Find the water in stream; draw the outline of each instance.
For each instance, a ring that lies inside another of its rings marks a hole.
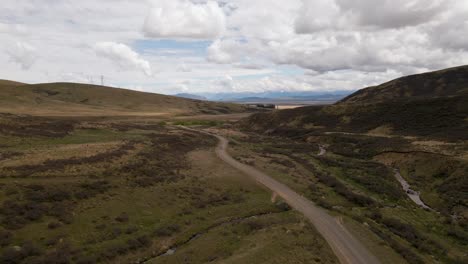
[[[406,193],[409,198],[416,204],[424,208],[432,211],[433,209],[428,206],[422,201],[420,197],[420,193],[411,189],[411,187],[405,179],[401,176],[400,172],[396,169],[395,170],[395,177],[400,183],[403,189]]]

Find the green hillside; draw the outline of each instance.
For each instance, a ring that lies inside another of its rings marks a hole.
[[[59,115],[63,116],[72,115],[164,115],[191,114],[217,114],[241,112],[245,111],[245,107],[235,104],[230,104],[209,102],[150,93],[140,92],[116,88],[106,87],[94,85],[71,83],[54,83],[27,85],[6,81],[0,82],[0,112],[6,113],[40,115]]]

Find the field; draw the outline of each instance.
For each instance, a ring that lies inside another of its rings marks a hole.
[[[216,141],[212,137],[180,129],[177,125],[229,127],[230,119],[212,120],[202,117],[192,119],[182,118],[163,121],[149,117],[128,118],[93,118],[89,117],[63,118],[32,117],[20,115],[2,114],[0,120],[0,263],[207,263],[338,263],[332,251],[311,225],[284,203],[246,177],[218,160],[213,151]]]

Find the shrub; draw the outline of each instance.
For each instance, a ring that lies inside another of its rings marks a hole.
[[[0,246],[3,247],[4,247],[10,244],[12,240],[13,234],[10,232],[6,230],[0,230]]]
[[[360,206],[371,206],[375,205],[375,201],[372,199],[366,196],[359,194],[357,194],[348,189],[345,185],[331,175],[323,173],[317,173],[316,175],[320,182],[332,188],[339,194],[346,198],[347,200]]]
[[[448,235],[453,238],[456,239],[461,242],[465,245],[468,245],[468,234],[464,231],[456,228],[452,226],[450,226],[447,231],[447,235]]]
[[[164,226],[157,229],[156,228],[155,234],[158,236],[163,237],[170,236],[175,233],[179,231],[180,230],[180,226],[176,224],[172,224],[170,225]]]
[[[254,231],[263,229],[265,225],[261,221],[257,220],[251,220],[246,223],[246,224],[250,231]]]
[[[48,226],[49,229],[55,229],[61,227],[62,225],[61,223],[56,221],[53,221],[49,223]]]
[[[0,262],[3,263],[11,263],[13,264],[18,263],[22,263],[24,259],[29,258],[27,257],[37,256],[41,255],[42,251],[42,250],[33,243],[29,241],[24,243],[21,246],[9,247],[3,250],[1,255],[0,258]]]
[[[408,248],[402,245],[391,237],[377,228],[372,225],[371,224],[370,228],[372,232],[388,243],[388,245],[392,248],[405,259],[410,263],[419,264],[424,264],[424,261],[417,255]]]
[[[287,203],[283,201],[280,201],[275,203],[275,207],[279,209],[281,211],[287,211],[291,210],[291,208]]]
[[[83,255],[81,256],[79,256],[76,261],[76,264],[93,264],[98,262],[98,260],[95,256]]]
[[[125,231],[126,234],[132,234],[138,231],[138,228],[135,226],[129,226]]]
[[[127,213],[125,212],[122,213],[114,219],[118,222],[122,222],[120,223],[127,222],[129,221],[129,217]]]
[[[143,236],[138,237],[135,239],[129,239],[126,241],[127,245],[130,250],[137,250],[137,249],[149,247],[151,245],[151,241],[148,236],[143,235]]]
[[[428,253],[435,254],[433,253],[444,254],[446,252],[444,248],[436,242],[430,239],[416,230],[413,226],[403,223],[396,219],[392,218],[384,218],[380,221],[391,231],[395,234],[403,238],[413,245],[416,248]]]

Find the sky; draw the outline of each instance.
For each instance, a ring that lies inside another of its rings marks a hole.
[[[377,84],[405,75],[468,64],[468,1],[462,0],[225,0],[1,0],[0,11],[0,78],[32,83],[53,82],[75,82],[100,84],[100,75],[104,76],[105,85],[166,94],[191,93],[290,91],[312,91],[327,92],[341,90],[353,90]]]

